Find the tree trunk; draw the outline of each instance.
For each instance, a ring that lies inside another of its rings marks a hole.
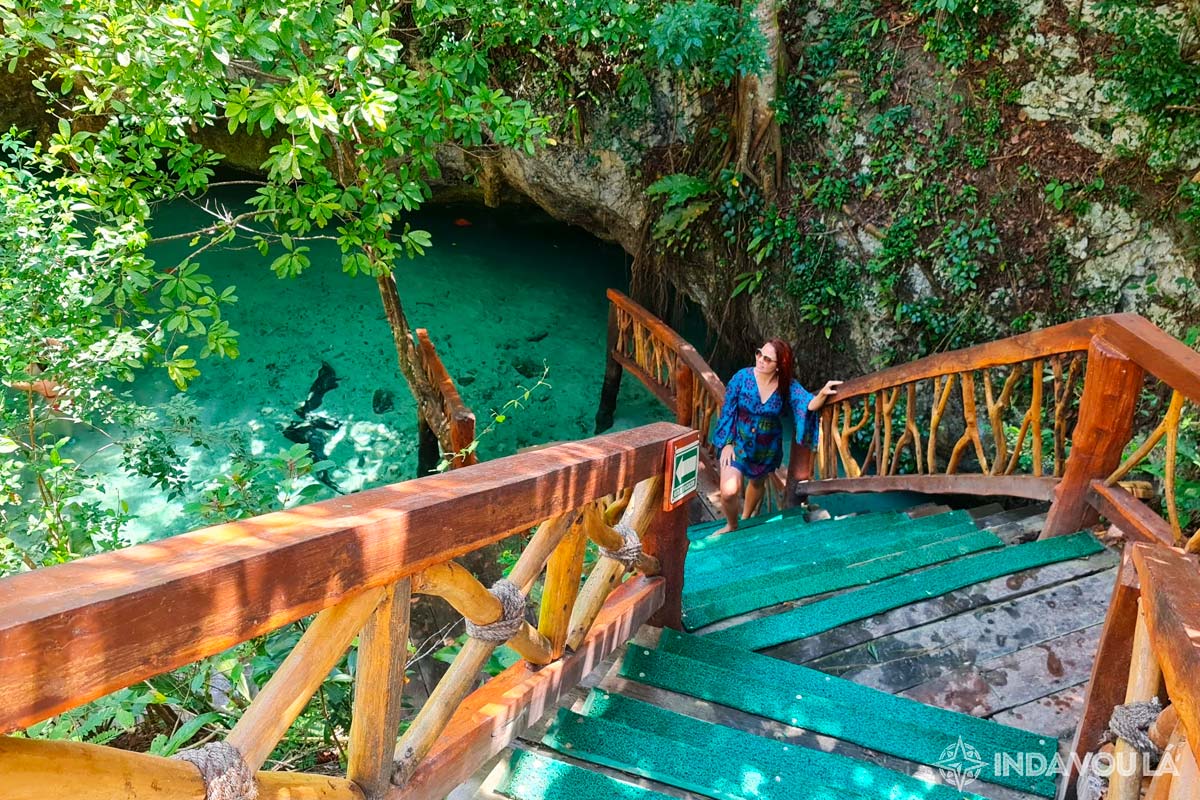
[[[766,68],[761,75],[749,75],[742,79],[739,88],[737,129],[739,136],[738,158],[736,168],[739,173],[748,173],[752,165],[756,169],[764,194],[769,198],[774,196],[778,186],[782,164],[782,145],[777,122],[771,105],[777,97],[780,62],[783,51],[781,34],[778,21],[779,0],[758,0],[751,14],[766,42]],[[767,163],[767,154],[772,155],[771,163]],[[769,149],[765,153],[764,143]]]
[[[420,356],[402,306],[393,273],[389,272],[376,279],[388,323],[392,333],[400,369],[413,396],[417,403],[419,416],[428,423],[444,450],[449,450],[448,427],[441,411],[440,398],[420,367]]]

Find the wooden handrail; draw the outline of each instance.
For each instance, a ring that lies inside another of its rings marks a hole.
[[[648,330],[683,361],[699,379],[703,387],[718,404],[723,403],[725,390],[724,384],[695,348],[676,332],[635,301],[615,289],[607,289],[607,298],[614,305],[627,313]]]
[[[959,350],[929,356],[846,381],[839,389],[838,400],[850,399],[907,383],[960,372],[1014,364],[1035,359],[1087,350],[1093,337],[1102,336],[1148,373],[1181,392],[1194,402],[1200,402],[1200,355],[1139,314],[1122,313],[1086,318]]]
[[[1196,680],[1200,673],[1200,634],[1197,630],[1197,622],[1200,618],[1200,566],[1195,557],[1185,555],[1173,548],[1144,544],[1134,544],[1132,554],[1140,582],[1142,605],[1152,649],[1159,663],[1169,696],[1185,729],[1192,754],[1200,761],[1200,684]]]
[[[213,654],[335,604],[368,588],[385,586],[660,473],[666,441],[685,432],[678,424],[658,423],[633,430],[481,463],[468,470],[441,474],[206,529],[0,580],[0,692],[6,699],[0,711],[0,732],[20,728],[128,685]]]

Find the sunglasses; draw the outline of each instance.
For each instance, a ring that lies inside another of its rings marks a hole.
[[[755,357],[762,359],[768,363],[775,363],[776,359],[765,355],[762,349],[760,348],[754,351]]]

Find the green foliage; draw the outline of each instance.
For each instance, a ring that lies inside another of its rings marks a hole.
[[[648,40],[654,66],[668,67],[681,72],[694,72],[701,85],[721,85],[741,76],[760,73],[767,68],[764,39],[750,16],[751,4],[732,5],[704,0],[682,0],[664,5],[649,27]]]
[[[439,473],[449,469],[456,458],[464,458],[476,452],[481,442],[500,425],[509,422],[513,412],[523,409],[540,389],[550,390],[552,386],[546,379],[549,372],[549,366],[543,363],[543,371],[532,386],[518,386],[519,393],[505,402],[497,409],[491,410],[491,419],[487,426],[476,433],[474,440],[457,453],[443,453],[436,469]]]
[[[913,0],[912,9],[924,18],[920,29],[926,40],[925,48],[936,54],[941,61],[951,68],[959,68],[969,63],[986,61],[996,49],[999,34],[1015,14],[1016,4],[1009,0]]]
[[[711,183],[701,178],[680,173],[665,176],[652,183],[645,191],[647,195],[653,198],[661,198],[664,204],[664,208],[670,209],[710,193],[714,188]]]
[[[1113,79],[1120,90],[1122,102],[1130,111],[1146,120],[1150,125],[1141,144],[1150,167],[1160,169],[1171,167],[1200,151],[1200,64],[1196,64],[1194,24],[1180,7],[1161,9],[1127,0],[1108,0],[1101,4],[1102,26],[1114,38],[1112,49],[1098,58],[1098,76]]]

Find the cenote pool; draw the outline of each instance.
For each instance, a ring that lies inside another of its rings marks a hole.
[[[524,447],[591,436],[604,367],[608,287],[628,287],[625,252],[529,208],[452,207],[426,209],[410,221],[433,234],[433,246],[424,257],[401,264],[395,275],[411,326],[426,328],[482,430],[497,409],[537,381],[545,364],[551,387],[538,390],[526,407],[514,410],[478,445],[481,460],[509,455]],[[324,396],[320,413],[339,424],[326,445],[334,483],[346,493],[417,476],[416,406],[399,372],[393,342],[373,279],[343,275],[334,242],[312,242],[312,267],[297,278],[277,279],[255,249],[236,246],[203,254],[202,263],[217,286],[236,285],[238,301],[225,315],[240,336],[240,357],[234,360],[206,359],[187,393],[198,405],[205,425],[232,424],[247,432],[255,452],[274,452],[291,446],[282,431],[293,422],[323,362],[336,372],[340,384]],[[125,532],[133,543],[180,532],[200,525],[180,501],[169,501],[146,481],[123,471],[116,448],[93,455],[90,465],[109,473],[109,498],[126,500],[137,517]],[[614,430],[670,418],[668,411],[635,380],[625,379],[622,387]],[[179,204],[163,210],[156,234],[197,229],[210,223],[206,214],[194,206]],[[162,369],[140,376],[132,391],[145,404],[165,401],[177,392]],[[205,480],[229,466],[205,450],[191,450],[187,469],[192,482]],[[152,254],[162,266],[177,262],[187,251],[163,247]],[[378,399],[390,393],[395,404],[380,412]],[[223,201],[232,206],[244,198],[229,195]]]

